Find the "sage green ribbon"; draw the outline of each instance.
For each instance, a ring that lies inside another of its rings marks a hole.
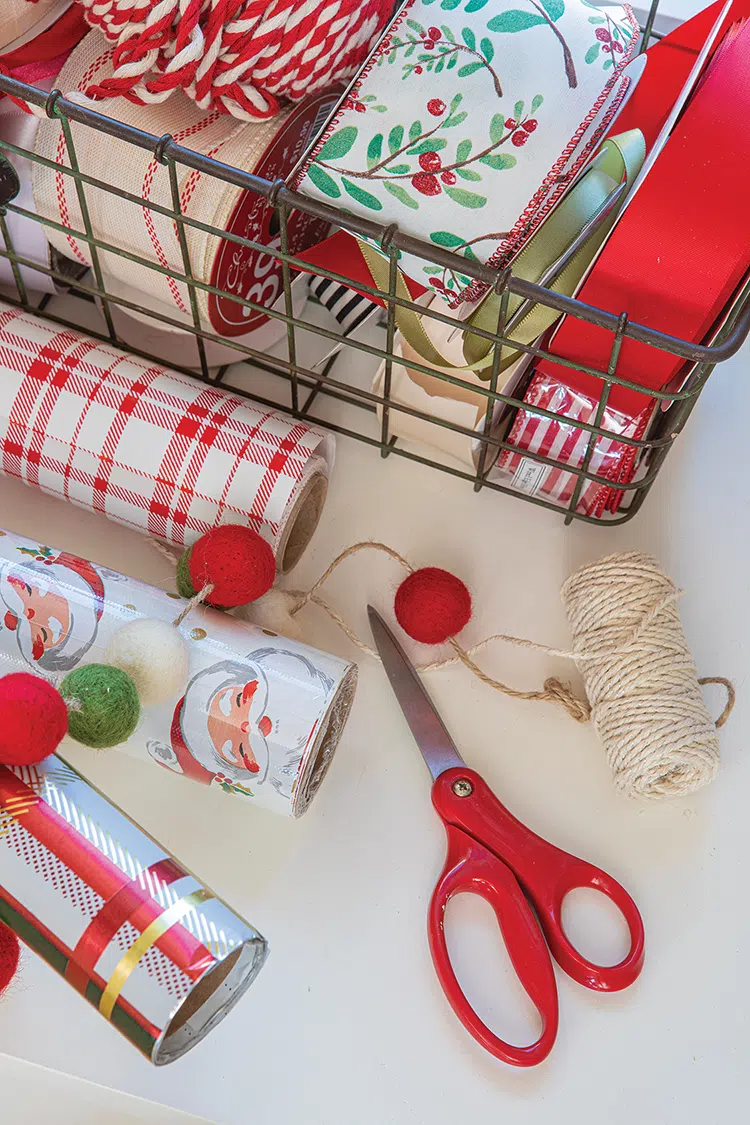
[[[645,158],[646,150],[644,135],[636,129],[611,138],[604,143],[592,161],[512,262],[513,276],[569,296],[573,294],[613,226]],[[480,378],[489,378],[488,368],[492,365],[494,345],[492,341],[464,331],[464,365],[455,364],[440,353],[425,330],[422,315],[396,305],[396,323],[404,338],[428,365],[459,371],[476,371]],[[521,344],[531,344],[560,317],[559,311],[510,293],[507,306],[505,336]],[[497,333],[502,296],[493,291],[481,303],[465,325]],[[387,293],[389,288],[389,263],[381,254],[365,243],[359,245],[377,288]],[[498,368],[502,371],[515,362],[521,354],[518,350],[505,348]],[[402,274],[397,272],[396,295],[403,300],[412,300]]]

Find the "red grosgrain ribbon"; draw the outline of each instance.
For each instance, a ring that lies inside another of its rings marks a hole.
[[[588,304],[616,313],[626,310],[630,319],[665,333],[698,343],[703,341],[742,280],[750,262],[750,214],[747,207],[746,171],[750,158],[750,25],[746,24],[721,43],[685,111],[639,191],[634,196],[578,296]],[[684,362],[681,358],[626,337],[620,353],[616,374],[653,391],[668,383]],[[612,347],[612,332],[573,318],[566,318],[552,342],[555,355],[606,371]],[[544,361],[539,369],[580,393],[600,397],[602,380]],[[608,406],[633,418],[649,406],[649,396],[614,384]]]

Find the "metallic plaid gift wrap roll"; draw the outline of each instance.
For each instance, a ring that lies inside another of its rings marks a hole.
[[[212,894],[161,847],[60,758],[53,755],[37,766],[10,768],[0,765],[0,918],[154,1064],[162,1065],[179,1058],[214,1028],[249,987],[266,959],[267,947],[263,937]]]
[[[281,572],[294,566],[311,538],[322,512],[333,453],[332,439],[323,432],[271,410],[254,405],[213,385],[209,386],[90,337],[0,302],[0,472],[174,545],[189,545],[217,523],[248,523],[273,545]]]
[[[180,628],[188,644],[189,670],[185,688],[165,704],[143,708],[140,726],[121,748],[141,759],[288,816],[301,816],[319,787],[337,745],[352,704],[357,669],[345,661],[201,605],[189,614]],[[0,673],[33,670],[59,683],[69,671],[82,664],[106,662],[109,641],[125,623],[141,618],[173,621],[185,605],[183,599],[61,551],[6,533],[0,533]]]

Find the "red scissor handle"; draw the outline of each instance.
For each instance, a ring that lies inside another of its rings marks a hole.
[[[519,1066],[532,1066],[546,1059],[555,1041],[558,1024],[558,999],[553,967],[545,940],[528,903],[512,871],[498,858],[465,832],[446,821],[448,852],[446,863],[431,899],[428,920],[428,933],[433,962],[443,990],[455,1013],[472,1036],[489,1052],[504,1062]],[[526,1047],[509,1044],[493,1033],[475,1012],[463,992],[451,964],[445,936],[445,911],[450,898],[459,893],[472,893],[484,898],[493,908],[510,957],[518,977],[542,1019],[542,1033],[535,1043]]]
[[[534,908],[552,954],[567,974],[588,988],[605,991],[621,990],[633,983],[641,971],[644,955],[644,928],[637,906],[621,885],[604,871],[563,851],[539,837],[514,817],[497,799],[478,773],[465,767],[448,769],[435,780],[432,792],[434,806],[447,826],[460,829],[504,861],[514,874]],[[631,944],[629,952],[621,962],[612,966],[597,965],[585,958],[569,940],[562,925],[562,905],[567,893],[579,887],[592,888],[606,895],[620,910],[629,929]],[[456,782],[468,782],[469,795],[458,795],[468,788]],[[464,877],[470,879],[470,869]]]

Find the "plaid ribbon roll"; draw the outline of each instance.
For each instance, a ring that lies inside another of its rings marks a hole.
[[[41,490],[177,546],[189,545],[217,523],[241,522],[256,528],[274,547],[279,568],[284,572],[296,563],[312,535],[322,511],[332,453],[331,439],[304,423],[251,404],[215,386],[204,385],[94,339],[0,302],[0,471]]]
[[[10,768],[0,765],[0,921],[7,925],[156,1066],[180,1058],[214,1028],[254,980],[268,955],[265,939],[204,887],[167,852],[56,755],[35,766]]]

